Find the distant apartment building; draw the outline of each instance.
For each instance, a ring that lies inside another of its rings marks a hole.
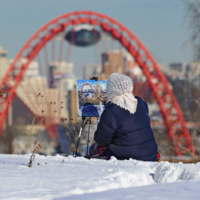
[[[67,78],[69,79],[64,79],[60,80],[60,85],[59,89],[60,93],[60,99],[63,103],[62,104],[63,108],[61,112],[61,118],[67,118],[69,123],[69,119],[73,119],[74,121],[72,122],[76,122],[77,120],[77,99],[75,85],[76,87],[76,79],[74,78]]]
[[[0,48],[0,82],[1,82],[6,73],[7,69],[8,71],[9,66],[9,62],[7,57],[8,53],[7,49],[6,51],[1,45]],[[12,106],[10,106],[8,113],[8,121],[7,121],[9,125],[12,125]],[[3,109],[3,105],[1,103],[0,105],[0,111],[4,110]],[[0,104],[2,100],[0,97]],[[5,124],[5,126],[4,129],[6,126]]]
[[[68,102],[65,94],[70,88],[74,89],[75,81],[73,73],[72,75],[73,69],[73,63],[59,62],[53,62],[50,64],[54,66],[54,71],[52,72],[52,76],[55,82],[55,87],[50,87],[49,82],[50,79],[48,70],[46,70],[45,74],[40,74],[41,70],[39,65],[36,61],[32,61],[29,65],[24,75],[23,79],[18,87],[16,91],[17,96],[14,101],[12,106],[13,108],[12,115],[12,120],[14,124],[17,123],[18,118],[27,118],[31,113],[37,117],[48,116],[47,120],[52,123],[59,124],[61,119],[68,118],[68,109],[69,107],[66,102]],[[22,58],[20,61],[19,65],[25,63],[26,59]],[[65,83],[68,82],[68,87],[64,88]],[[69,87],[69,82],[74,82],[70,85],[74,85]],[[65,88],[62,90],[60,89]]]
[[[31,61],[23,77],[23,80],[27,78],[34,77],[40,76],[39,75],[39,67],[42,67],[40,66],[39,66],[38,62],[33,60],[34,61]],[[27,62],[27,58],[20,58],[18,62],[17,61],[15,65],[17,68],[15,69],[15,73],[18,74],[20,70],[19,67],[26,63]],[[12,63],[14,59],[10,59],[9,61],[10,65]]]
[[[16,96],[13,102],[12,107],[12,123],[14,124],[18,124],[19,119],[25,121],[26,121],[27,117],[31,115],[31,113],[36,116],[38,116],[38,117],[42,115],[43,103],[40,99],[40,103],[38,103],[39,99],[37,96],[40,93],[44,95],[47,92],[45,91],[46,85],[46,78],[44,77],[39,76],[39,66],[38,62],[34,61],[33,61],[31,62],[30,62],[21,82],[17,88],[16,92]],[[27,58],[22,58],[16,63],[16,67],[19,67],[27,62]],[[16,68],[14,73],[18,74],[20,69]],[[10,59],[9,61],[10,65],[12,63],[14,59]],[[47,109],[45,107],[45,113]],[[10,83],[12,86],[12,81]]]
[[[102,69],[100,74],[100,78],[106,80],[109,76],[110,74],[114,73],[114,72],[128,75],[134,82],[134,80],[138,81],[141,80],[145,80],[144,74],[143,73],[141,69],[136,62],[133,56],[128,52],[124,50],[120,49],[116,49],[116,50],[106,52],[102,54]]]
[[[73,72],[73,63],[71,63],[64,61],[52,61],[50,64],[50,66],[54,66],[54,71],[55,75],[58,74],[72,74]]]
[[[200,77],[200,62],[185,62],[181,63],[171,63],[168,67],[164,69],[164,73],[165,73],[170,76],[170,77],[174,79],[187,80],[197,86],[198,86]]]
[[[8,51],[6,50],[1,46],[0,47],[0,81],[1,81],[9,67],[9,61],[7,57]]]
[[[83,67],[83,79],[88,80],[93,77],[96,76],[98,77],[99,73],[101,73],[101,65],[93,64],[89,64],[84,66]]]
[[[55,88],[59,90],[59,100],[58,100],[61,107],[63,107],[60,113],[60,119],[65,119],[67,118],[69,123],[69,119],[73,119],[73,123],[77,121],[77,101],[75,85],[76,87],[76,80],[75,76],[73,72],[73,67],[74,67],[73,63],[69,63],[65,61],[57,62],[59,61],[52,61],[50,65],[50,88]]]
[[[18,88],[16,92],[19,99],[17,99],[14,103],[16,109],[13,110],[13,114],[14,120],[21,115],[19,111],[23,111],[21,116],[26,116],[30,114],[29,111],[34,115],[40,117],[44,115],[50,116],[46,119],[51,123],[60,124],[62,119],[74,119],[74,122],[77,121],[76,113],[77,107],[76,109],[77,103],[75,86],[76,82],[75,76],[73,73],[73,63],[68,63],[64,61],[59,62],[57,61],[53,61],[50,63],[49,72],[47,69],[46,74],[39,75],[39,67],[37,63],[33,62],[29,65],[23,80]],[[19,98],[21,102],[20,104]]]
[[[73,119],[73,122],[77,122],[77,96],[75,87],[76,83],[76,79],[73,73],[73,63],[69,63],[64,61],[52,61],[49,65],[49,70],[44,68],[42,74],[42,66],[39,65],[39,63],[33,60],[29,65],[24,75],[22,80],[18,86],[16,90],[16,97],[10,105],[7,123],[10,127],[14,124],[19,124],[19,121],[24,121],[26,126],[28,116],[32,116],[42,117],[47,116],[46,119],[47,123],[60,124],[62,119]],[[9,52],[2,47],[0,47],[0,81],[1,81],[13,60],[13,59],[8,60],[7,55]],[[27,58],[21,58],[17,64],[16,62],[15,74],[18,74],[21,66],[27,62]],[[54,80],[54,87],[51,87],[50,81]],[[11,78],[10,83],[11,87],[14,83],[14,82]],[[97,73],[99,72],[97,69]]]
[[[109,76],[109,75],[115,72],[123,74],[125,73],[124,53],[123,51],[124,50],[118,49],[110,51],[109,51],[102,54],[102,72],[100,78],[106,80]]]
[[[48,83],[50,88],[58,88],[59,86],[59,81],[62,79],[70,78],[74,78],[76,76],[73,73],[73,63],[69,63],[65,61],[53,61],[50,63],[49,70],[49,75],[48,73],[49,79],[49,83]]]

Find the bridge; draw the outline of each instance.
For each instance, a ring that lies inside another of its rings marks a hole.
[[[34,33],[32,37],[29,39],[18,53],[2,80],[0,84],[0,89],[6,91],[6,95],[0,96],[0,133],[2,133],[7,119],[9,108],[11,106],[14,99],[17,94],[17,89],[22,86],[20,85],[31,61],[37,58],[39,63],[41,58],[41,51],[47,66],[49,64],[48,53],[46,49],[47,45],[51,42],[52,50],[52,55],[51,60],[55,61],[55,37],[58,35],[64,35],[67,28],[72,27],[72,35],[69,47],[69,51],[67,53],[67,60],[70,56],[70,51],[72,48],[74,28],[80,24],[89,24],[94,27],[99,27],[104,33],[108,33],[124,47],[134,58],[136,62],[143,72],[146,78],[146,84],[150,90],[150,94],[154,97],[159,106],[160,112],[162,116],[167,135],[172,145],[174,146],[175,152],[180,157],[184,152],[180,149],[179,144],[184,147],[187,151],[194,152],[191,137],[181,110],[173,92],[166,78],[160,69],[158,65],[152,56],[139,39],[127,28],[119,22],[110,17],[100,13],[89,11],[78,11],[64,14],[50,21]],[[24,93],[27,97],[27,101],[33,106],[34,110],[38,110],[38,105],[33,102],[30,95],[30,90],[32,86],[28,88],[23,88]],[[53,121],[44,119],[41,123],[50,131],[54,125]],[[60,60],[62,60],[63,50],[63,40],[61,40],[60,47]],[[34,97],[38,95],[38,91],[33,89]],[[46,104],[50,106],[50,102],[46,98]],[[52,136],[56,137],[55,133],[52,133]],[[34,115],[33,111],[31,109],[30,112]],[[39,122],[40,118],[36,117]],[[22,103],[26,105],[26,101]],[[23,63],[21,59],[21,58],[23,58]]]

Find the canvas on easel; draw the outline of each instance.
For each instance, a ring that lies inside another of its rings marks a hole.
[[[86,80],[77,80],[77,95],[78,99],[77,103],[78,109],[78,116],[81,117],[100,117],[102,113],[105,108],[105,105],[107,101],[107,93],[106,86],[107,82],[106,81]]]

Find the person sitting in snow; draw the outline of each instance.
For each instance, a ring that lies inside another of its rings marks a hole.
[[[148,107],[147,103],[143,101],[140,97],[137,97],[132,94],[133,90],[133,83],[128,76],[117,73],[114,73],[109,76],[107,83],[107,103],[106,107],[101,116],[97,129],[95,133],[94,138],[97,144],[94,144],[91,149],[95,149],[99,146],[103,153],[102,152],[101,156],[114,156],[118,159],[128,159],[130,158],[138,160],[149,161],[157,161],[157,146],[152,130],[150,126],[150,119],[148,115]]]

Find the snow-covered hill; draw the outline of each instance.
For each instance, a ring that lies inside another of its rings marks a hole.
[[[5,162],[9,157],[11,155],[0,155],[0,199],[11,199],[15,200],[30,199],[56,199],[61,200],[68,199],[73,200],[98,199],[118,199],[122,200],[127,199],[171,199],[200,199],[199,195],[200,187],[200,163],[194,164],[184,164],[180,163],[176,164],[165,162],[158,163],[150,162],[143,162],[134,160],[120,161],[117,160],[113,157],[110,161],[100,160],[88,160],[84,158],[75,158],[71,157],[65,158],[64,166],[60,167],[59,166],[63,159],[63,157],[58,155],[53,157],[52,156],[44,157],[46,156],[37,155],[33,168],[28,168],[27,165],[31,154],[26,155],[13,155],[5,166]]]

